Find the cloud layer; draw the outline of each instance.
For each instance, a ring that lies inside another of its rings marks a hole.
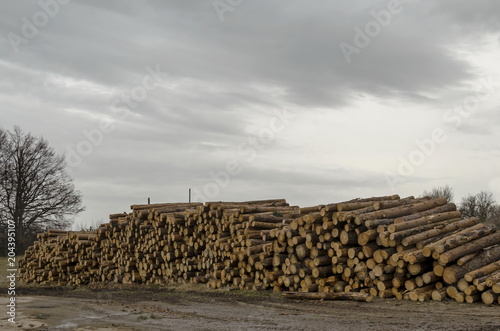
[[[0,71],[1,127],[8,129],[19,124],[24,131],[45,136],[59,153],[77,153],[82,159],[71,170],[77,188],[83,192],[87,209],[77,220],[91,222],[151,197],[153,201],[185,201],[190,187],[212,200],[237,200],[285,197],[293,204],[310,205],[362,196],[391,194],[416,195],[434,186],[448,184],[455,188],[457,197],[490,188],[500,200],[497,182],[500,156],[499,134],[500,68],[499,64],[500,4],[495,1],[410,1],[344,2],[304,1],[241,2],[222,13],[214,8],[215,1],[146,1],[142,2],[42,0],[4,4],[1,12]],[[444,130],[447,140],[435,143],[431,154],[421,150],[418,143],[430,139],[435,128]],[[493,82],[478,102],[461,112],[457,106],[476,96],[477,88],[485,78]],[[411,163],[418,151],[424,154],[423,162],[413,163],[413,172],[402,175],[399,170],[403,161]],[[216,183],[231,161],[238,165],[238,174],[229,175],[229,184]],[[152,69],[161,72],[161,80],[148,90],[144,84]],[[341,46],[347,44],[358,49],[347,60]],[[218,185],[218,194],[206,194],[206,188],[214,183]],[[386,180],[388,173],[399,177],[396,187]],[[461,118],[459,126],[449,122],[444,114]],[[279,114],[286,110],[294,115],[284,120]],[[106,133],[99,128],[104,123],[113,127]],[[80,153],[85,144],[92,147],[89,153]],[[129,97],[130,104],[116,102]]]

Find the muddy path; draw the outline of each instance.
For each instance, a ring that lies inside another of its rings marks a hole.
[[[118,288],[93,290],[86,288],[73,289],[32,287],[19,289],[16,303],[17,325],[7,322],[4,307],[0,320],[0,330],[191,330],[456,330],[500,330],[500,305],[488,306],[481,304],[459,304],[455,302],[430,302],[420,303],[387,299],[375,299],[369,303],[330,301],[295,301],[281,298],[279,294],[265,292],[215,291],[202,288],[193,289],[152,287]],[[0,306],[6,307],[8,297],[0,295]]]

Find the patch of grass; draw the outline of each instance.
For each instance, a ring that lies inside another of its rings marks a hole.
[[[149,319],[155,319],[159,317],[153,313],[151,313],[149,317],[151,318]]]
[[[48,318],[49,316],[48,314],[44,314],[40,313],[35,316],[34,317],[35,319],[44,320]]]
[[[144,315],[141,315],[136,318],[139,320],[146,320],[148,317]]]

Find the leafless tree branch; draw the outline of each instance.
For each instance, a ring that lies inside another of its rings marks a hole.
[[[26,246],[26,240],[28,236],[47,228],[65,229],[72,223],[72,217],[84,210],[80,193],[75,190],[72,178],[67,174],[65,158],[56,154],[45,139],[35,137],[30,134],[24,134],[19,127],[15,127],[13,132],[0,129],[0,226],[5,227],[8,220],[13,220],[16,227],[16,246],[20,254]]]

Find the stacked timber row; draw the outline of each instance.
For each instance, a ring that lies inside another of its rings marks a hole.
[[[500,303],[500,233],[491,225],[482,224],[475,218],[463,219],[455,205],[443,199],[419,198],[410,197],[402,199],[396,195],[361,199],[304,208],[290,206],[284,199],[241,202],[220,202],[143,205],[132,205],[132,213],[112,214],[109,222],[92,232],[49,231],[39,235],[39,240],[26,251],[25,257],[19,264],[25,282],[68,284],[89,284],[102,282],[159,284],[172,281],[181,282],[204,283],[213,288],[234,287],[245,289],[272,289],[276,291],[321,292],[361,292],[384,298],[391,297],[414,300],[441,300],[448,297],[460,302]]]

